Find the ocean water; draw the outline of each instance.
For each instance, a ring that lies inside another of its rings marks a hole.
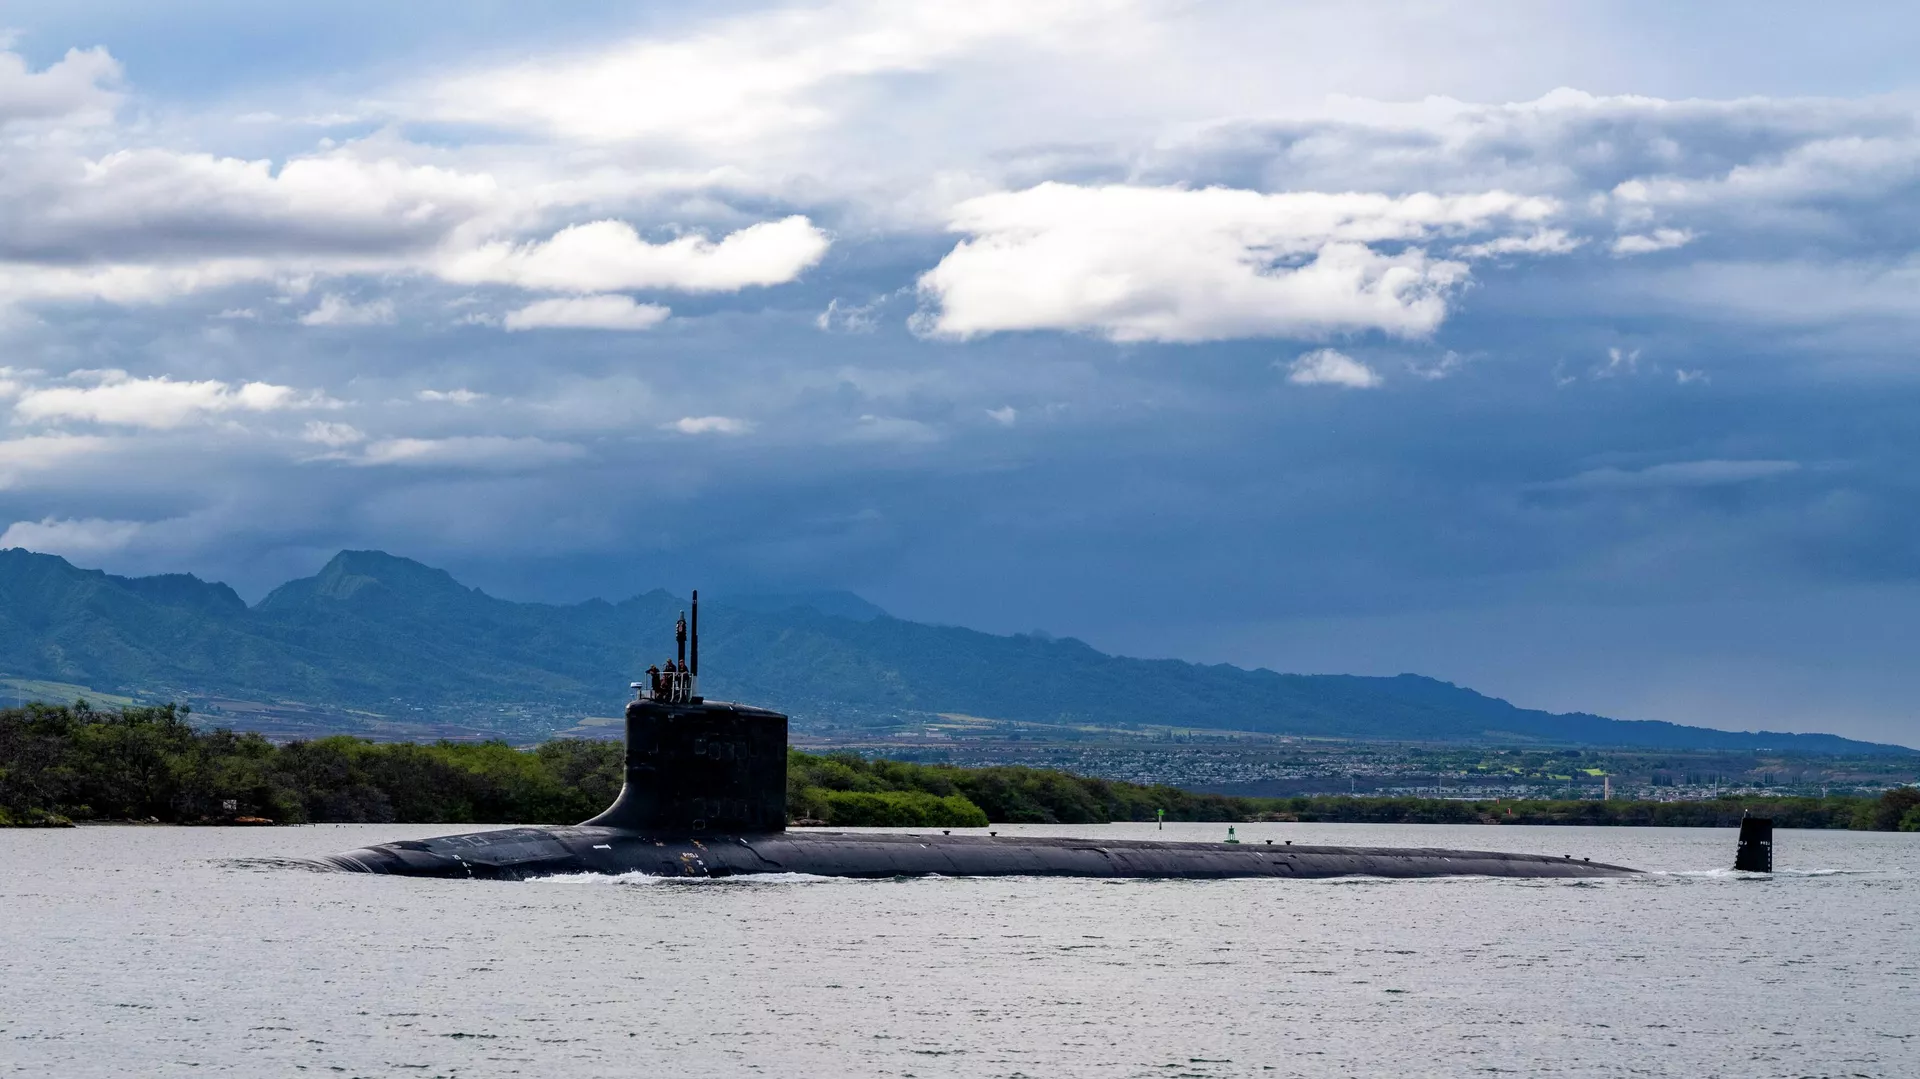
[[[1636,881],[1105,881],[1015,878],[851,881],[788,877],[685,882],[601,877],[519,882],[417,880],[310,871],[288,861],[386,840],[461,831],[440,826],[319,826],[277,829],[93,828],[0,832],[0,1075],[9,1076],[1098,1076],[1920,1076],[1920,835],[1780,831],[1771,879],[1730,873],[1734,831],[1278,824],[1241,826],[1242,838],[1569,853],[1656,871]],[[998,829],[1118,837],[1153,835],[1152,825]],[[1164,838],[1221,839],[1224,825],[1168,825]]]

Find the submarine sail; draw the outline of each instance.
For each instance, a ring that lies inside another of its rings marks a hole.
[[[1217,879],[1247,877],[1617,877],[1638,875],[1638,870],[1566,857],[1441,849],[1212,843],[1068,837],[925,834],[786,830],[787,715],[766,709],[706,699],[698,693],[698,591],[691,596],[691,641],[684,616],[676,626],[676,659],[632,685],[636,695],[625,709],[625,772],[623,788],[609,809],[579,825],[521,827],[375,845],[321,859],[334,868],[371,873],[437,877],[513,879],[579,873],[714,877],[761,873],[796,873],[839,877],[956,876],[1048,876]]]

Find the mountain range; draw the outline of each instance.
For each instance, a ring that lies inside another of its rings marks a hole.
[[[526,739],[575,728],[585,718],[618,716],[630,681],[671,654],[671,624],[687,604],[660,589],[621,601],[555,605],[506,601],[461,584],[445,571],[378,551],[342,551],[312,577],[287,582],[250,607],[228,586],[181,574],[128,578],[75,567],[63,558],[11,548],[0,552],[0,676],[81,686],[143,700],[185,700],[203,714],[290,718],[297,731],[337,729],[398,736],[451,731]],[[1525,709],[1433,678],[1308,675],[1106,655],[1078,640],[1037,634],[1005,636],[899,619],[849,593],[709,597],[702,605],[702,689],[707,695],[781,708],[800,730],[889,725],[948,713],[1031,724],[1208,729],[1351,739],[1771,750],[1812,753],[1908,753],[1912,750],[1819,734],[1740,732]]]

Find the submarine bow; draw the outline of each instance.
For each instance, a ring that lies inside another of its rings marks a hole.
[[[677,657],[632,686],[637,694],[625,710],[625,775],[622,790],[608,809],[580,825],[521,827],[375,845],[321,859],[333,868],[372,873],[431,877],[512,879],[582,873],[699,877],[786,873],[868,878],[933,875],[1188,878],[1379,876],[1615,877],[1637,875],[1638,870],[1564,857],[1455,850],[1089,839],[1065,837],[786,831],[787,715],[747,705],[705,700],[698,692],[698,592],[693,593],[690,662],[685,618],[676,625]]]

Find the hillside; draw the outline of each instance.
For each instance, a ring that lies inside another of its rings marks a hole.
[[[250,608],[228,587],[183,575],[125,578],[75,567],[60,557],[0,550],[0,674],[89,686],[147,700],[184,699],[204,712],[229,700],[335,716],[341,729],[410,731],[406,723],[435,723],[517,737],[536,737],[573,726],[583,717],[616,715],[626,696],[625,683],[669,651],[671,621],[686,604],[665,592],[565,606],[508,602],[462,585],[444,571],[379,552],[341,552],[314,576],[286,583]],[[713,697],[741,699],[788,710],[798,725],[885,723],[910,714],[957,713],[1023,722],[1192,727],[1359,739],[1528,742],[1679,748],[1764,748],[1811,753],[1911,752],[1819,734],[1742,733],[1529,710],[1430,678],[1308,675],[1109,656],[1073,639],[998,635],[899,620],[844,592],[813,596],[760,596],[702,604],[703,688]]]

